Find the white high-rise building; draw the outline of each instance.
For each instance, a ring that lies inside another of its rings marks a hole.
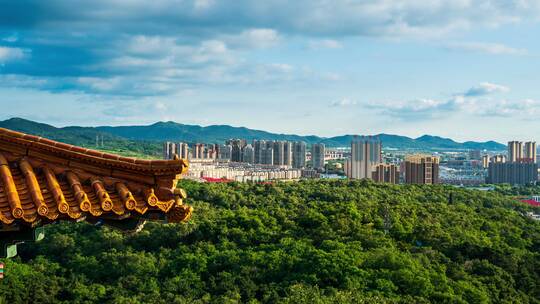
[[[523,143],[519,141],[511,141],[509,142],[508,143],[508,161],[513,163],[516,162],[520,162],[523,157]]]
[[[187,143],[184,143],[180,142],[175,144],[175,152],[178,157],[182,159],[188,159],[189,155],[189,148]]]
[[[537,153],[537,147],[536,142],[530,141],[530,142],[510,141],[508,144],[508,162],[515,163],[536,163]]]
[[[526,161],[536,163],[537,161],[537,146],[536,142],[531,142],[533,141],[529,142],[525,142],[524,147],[524,151],[523,156]]]
[[[163,150],[162,148],[163,154],[163,159],[166,160],[170,159],[169,150],[169,148],[170,142],[164,142],[163,145]]]
[[[173,159],[175,154],[177,154],[176,151],[177,144],[176,144],[173,142],[164,142],[163,149],[163,159],[168,160],[169,160]]]
[[[356,136],[351,143],[351,158],[347,162],[345,167],[347,176],[353,179],[362,179],[366,178],[371,179],[373,167],[381,162],[382,158],[382,143],[378,138],[370,136],[366,137],[365,136],[359,137]]]

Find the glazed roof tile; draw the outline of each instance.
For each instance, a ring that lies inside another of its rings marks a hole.
[[[18,224],[39,225],[61,219],[69,219],[78,220],[105,217],[109,219],[144,216],[149,211],[163,214],[172,223],[186,220],[191,216],[192,208],[181,203],[185,195],[183,191],[175,191],[176,181],[187,169],[187,162],[183,160],[144,160],[120,156],[66,144],[35,136],[0,128],[0,224],[5,225]]]

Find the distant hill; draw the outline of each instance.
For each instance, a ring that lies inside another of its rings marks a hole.
[[[290,134],[277,134],[264,131],[226,125],[215,125],[204,127],[196,125],[189,125],[172,122],[158,122],[154,124],[145,126],[121,126],[113,127],[109,126],[93,127],[71,127],[57,128],[53,126],[19,118],[12,118],[0,122],[0,127],[16,130],[74,144],[90,145],[95,142],[96,136],[103,136],[106,141],[141,141],[150,142],[173,141],[219,143],[231,138],[242,138],[250,141],[254,139],[299,141],[304,141],[309,144],[322,142],[331,147],[348,146],[353,138],[353,135],[345,135],[327,138],[315,136],[302,136]],[[385,134],[376,134],[382,141],[384,146],[388,148],[430,150],[436,149],[455,150],[480,149],[493,150],[504,150],[507,146],[493,141],[483,142],[477,142],[469,141],[462,144],[451,139],[435,136],[425,135],[415,139],[404,136]]]
[[[72,144],[83,145],[95,144],[96,136],[103,136],[104,140],[126,140],[113,134],[104,132],[92,127],[78,127],[74,126],[59,128],[46,124],[36,122],[20,118],[12,118],[4,121],[0,121],[0,127],[35,135],[49,138],[50,139],[64,142]]]
[[[315,136],[310,137],[306,137],[295,135],[275,134],[264,131],[250,129],[243,127],[234,127],[226,125],[214,125],[206,127],[195,125],[187,125],[168,121],[170,122],[160,122],[147,126],[130,126],[108,127],[98,127],[95,129],[105,132],[133,140],[157,140],[161,141],[170,140],[180,140],[188,142],[222,142],[231,138],[243,138],[249,140],[257,139],[274,140],[284,140],[297,141],[304,140],[310,142],[320,140],[320,138]]]

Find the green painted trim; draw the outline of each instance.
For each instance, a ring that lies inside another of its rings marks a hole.
[[[0,258],[14,258],[17,254],[17,244],[27,241],[38,241],[42,240],[45,236],[45,227],[29,228],[31,227],[22,227],[17,231],[9,231],[0,232]]]
[[[8,245],[6,249],[6,258],[12,258],[16,256],[17,254],[17,245]]]

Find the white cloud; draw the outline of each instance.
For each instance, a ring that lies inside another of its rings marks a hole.
[[[455,30],[480,26],[491,27],[531,20],[536,21],[540,16],[540,2],[536,0],[516,0],[512,1],[490,0],[391,0],[365,1],[336,0],[332,1],[312,0],[298,0],[294,1],[276,0],[259,1],[245,0],[230,1],[226,0],[166,0],[149,2],[141,0],[127,1],[123,0],[75,2],[71,1],[49,0],[47,5],[27,19],[14,18],[18,23],[8,20],[3,22],[8,26],[20,26],[24,28],[39,24],[46,24],[63,28],[70,28],[75,31],[88,27],[93,28],[97,22],[100,26],[97,30],[111,28],[118,24],[124,31],[133,33],[144,29],[148,32],[167,31],[173,36],[189,31],[203,29],[197,33],[240,31],[251,28],[272,28],[284,33],[291,33],[316,37],[323,35],[329,37],[359,35],[363,36],[439,34]],[[12,4],[8,1],[2,8],[6,16],[16,16],[23,15],[41,0],[30,0],[21,5]]]
[[[359,104],[356,101],[349,98],[342,98],[342,99],[335,101],[331,103],[331,106],[336,107],[344,107],[355,106]]]
[[[47,79],[39,78],[28,76],[13,74],[0,74],[0,87],[8,87],[31,88],[46,88],[49,82]]]
[[[456,43],[451,43],[447,45],[447,48],[455,50],[460,50],[474,52],[485,53],[495,55],[515,55],[520,56],[527,55],[528,51],[525,49],[516,48],[508,46],[503,44],[495,43],[471,42],[458,42]]]
[[[203,11],[209,9],[214,5],[215,5],[215,1],[213,0],[195,0],[194,3],[194,7],[196,11]]]
[[[8,61],[17,60],[23,59],[23,58],[27,56],[29,52],[23,49],[19,48],[4,47],[0,47],[0,63],[4,63]]]
[[[308,43],[309,48],[312,49],[316,50],[321,49],[338,49],[343,47],[343,45],[338,41],[330,39],[324,39],[320,40],[313,40]]]
[[[162,111],[166,111],[168,108],[166,104],[163,102],[159,101],[154,104],[156,110]]]
[[[327,70],[318,72],[300,66],[290,67],[273,65],[274,59],[268,56],[258,56],[257,50],[273,47],[283,42],[298,42],[311,48],[340,48],[344,39],[360,36],[402,38],[444,37],[445,33],[472,28],[500,26],[510,23],[535,20],[540,16],[540,2],[536,0],[505,1],[497,0],[472,1],[468,0],[445,1],[439,0],[386,0],[370,1],[278,0],[258,1],[194,0],[130,1],[120,0],[72,1],[50,0],[44,7],[39,0],[27,0],[21,6],[8,1],[2,6],[2,15],[21,17],[1,20],[2,25],[17,34],[8,40],[32,49],[29,65],[13,67],[10,73],[48,78],[42,75],[54,75],[49,83],[59,83],[57,90],[72,90],[90,93],[101,92],[150,95],[174,92],[175,87],[179,90],[189,89],[195,86],[273,81],[312,81],[311,85],[344,77]],[[498,54],[521,54],[522,50],[494,44],[462,44],[461,48],[478,49]],[[0,64],[27,56],[31,53],[15,48],[0,47]],[[36,5],[42,7],[29,18],[21,18]],[[54,52],[62,52],[52,60],[47,56]],[[112,84],[106,83],[112,79],[117,79]],[[284,48],[284,52],[291,52],[290,48]],[[45,88],[54,90],[53,84]]]
[[[444,101],[429,99],[418,99],[409,101],[378,103],[372,103],[367,106],[368,108],[377,110],[383,114],[402,119],[408,119],[412,118],[417,119],[429,119],[440,116],[441,114],[450,112],[456,109],[463,101],[459,98]]]
[[[292,71],[294,68],[294,67],[288,64],[278,63],[273,63],[275,64],[270,64],[269,67],[274,70],[287,73]]]
[[[496,93],[505,93],[510,91],[510,88],[506,86],[491,83],[487,82],[484,82],[477,86],[475,86],[466,91],[463,95],[469,97],[486,95]]]
[[[2,42],[3,41],[10,43],[13,43],[18,41],[18,36],[17,34],[13,34],[4,38],[2,38]]]
[[[384,114],[400,119],[428,119],[449,117],[453,115],[461,115],[509,117],[520,119],[532,119],[540,116],[540,101],[531,99],[519,100],[511,101],[503,99],[494,99],[488,95],[498,92],[509,92],[509,87],[486,82],[471,88],[464,93],[458,94],[446,100],[424,99],[420,99],[408,101],[381,103],[372,103],[367,105],[367,108],[376,110]]]
[[[132,37],[127,41],[119,41],[118,46],[124,48],[125,51],[135,55],[154,55],[162,54],[165,52],[169,52],[176,47],[175,39],[170,37],[154,36],[137,35]]]
[[[229,53],[227,46],[223,41],[217,40],[209,40],[207,41],[203,41],[191,58],[192,58],[193,62],[199,63],[203,63],[215,61],[221,61],[228,58],[225,56]]]
[[[281,38],[276,30],[267,28],[257,28],[245,30],[240,33],[236,35],[224,35],[222,39],[226,41],[230,46],[237,48],[254,48],[263,49],[273,47],[279,43]]]
[[[78,77],[78,82],[83,85],[91,87],[93,90],[103,92],[111,91],[115,89],[120,85],[121,79],[118,77],[108,79],[93,77],[80,77],[79,79]]]
[[[476,106],[475,112],[479,115],[490,117],[503,117],[516,118],[522,120],[537,119],[540,114],[540,100],[528,99],[523,100],[513,101],[505,100],[493,101],[493,100],[488,103],[483,103],[479,102]]]

